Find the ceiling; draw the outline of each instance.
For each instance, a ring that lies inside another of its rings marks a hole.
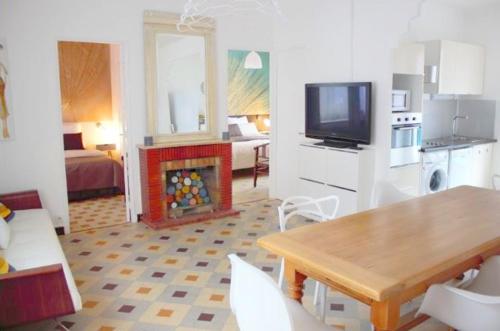
[[[495,3],[499,3],[500,5],[500,0],[439,0],[444,3],[445,3],[459,7],[466,8],[475,8],[489,5]]]

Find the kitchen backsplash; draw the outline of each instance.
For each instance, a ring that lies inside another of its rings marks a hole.
[[[492,100],[459,100],[459,114],[469,116],[468,120],[458,119],[457,134],[470,137],[495,138],[495,124],[496,102]],[[452,122],[457,109],[457,100],[425,100],[423,110],[423,140],[452,136]]]

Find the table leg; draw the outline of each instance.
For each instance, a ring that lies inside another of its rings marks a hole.
[[[397,330],[399,324],[400,316],[400,304],[399,300],[391,299],[386,301],[380,302],[373,302],[371,308],[371,321],[374,326],[376,331],[390,331]]]
[[[285,277],[287,281],[288,285],[288,291],[289,297],[301,303],[302,302],[304,283],[307,277],[296,270],[294,265],[289,262],[285,260]]]

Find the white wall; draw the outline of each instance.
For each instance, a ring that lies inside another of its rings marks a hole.
[[[494,4],[468,13],[464,28],[464,37],[469,42],[483,45],[486,49],[486,55],[484,93],[483,98],[497,101],[495,138],[500,139],[500,4]],[[500,174],[500,143],[495,144],[493,170],[494,173]]]
[[[143,10],[157,10],[179,12],[184,4],[184,0],[79,0],[0,0],[0,38],[5,38],[8,50],[12,91],[12,112],[14,117],[16,137],[13,141],[0,143],[0,192],[37,188],[40,192],[44,205],[49,208],[56,225],[68,225],[68,212],[63,150],[57,51],[57,40],[90,41],[118,43],[122,46],[124,85],[123,96],[124,118],[127,129],[128,151],[131,158],[130,171],[132,213],[141,213],[138,155],[135,146],[141,143],[146,132],[143,33]],[[217,35],[218,87],[219,126],[221,130],[227,125],[225,120],[227,77],[226,62],[228,48],[271,50],[273,40],[269,20],[260,16],[252,17],[247,16],[226,20],[220,24]]]
[[[423,8],[421,18],[415,21],[407,34],[407,21],[416,14],[418,1],[382,0],[377,1],[369,0],[334,0],[330,1],[311,0],[308,7],[296,1],[281,2],[287,20],[275,24],[275,69],[277,66],[276,81],[276,111],[272,112],[274,126],[272,133],[277,142],[273,149],[275,156],[271,158],[276,162],[271,169],[276,175],[276,187],[270,192],[273,196],[281,198],[300,193],[296,191],[297,161],[297,144],[306,139],[298,133],[304,132],[304,84],[308,82],[372,81],[374,85],[373,98],[373,119],[372,148],[376,148],[375,180],[388,176],[390,161],[390,128],[391,124],[390,103],[392,84],[392,58],[393,50],[400,42],[447,38],[452,39],[461,39],[463,19],[462,11],[437,2],[427,2]]]
[[[363,80],[375,82],[374,101],[373,147],[377,149],[375,169],[377,178],[385,177],[389,168],[390,116],[390,100],[392,61],[392,50],[402,40],[461,39],[462,13],[432,0],[425,4],[422,18],[416,21],[410,34],[405,35],[408,17],[415,16],[417,0],[356,0],[353,13],[350,0],[314,0],[308,1],[280,1],[286,18],[272,23],[270,18],[259,15],[228,17],[218,22],[216,49],[218,93],[219,131],[226,129],[227,96],[227,50],[239,49],[271,51],[271,111],[273,148],[271,172],[273,176],[272,196],[281,197],[294,194],[297,159],[295,151],[304,125],[304,86],[306,82]],[[181,11],[184,0],[86,0],[0,0],[0,38],[6,38],[9,55],[16,137],[14,141],[0,143],[0,192],[34,188],[39,189],[44,203],[55,217],[63,218],[55,224],[68,224],[68,215],[64,169],[57,55],[57,40],[112,42],[122,44],[124,87],[123,93],[124,121],[127,128],[128,150],[131,157],[130,173],[132,213],[141,213],[138,155],[135,145],[141,144],[146,131],[143,41],[143,10]]]

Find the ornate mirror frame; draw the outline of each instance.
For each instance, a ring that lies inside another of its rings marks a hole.
[[[176,14],[153,11],[145,11],[144,16],[145,69],[146,80],[147,114],[148,134],[152,136],[155,144],[178,143],[184,141],[189,142],[218,139],[217,122],[216,95],[215,60],[215,48],[214,44],[215,34],[215,25],[212,20],[208,19],[199,24],[193,25],[191,30],[180,32],[177,28],[177,24],[180,20],[180,16]],[[181,35],[202,36],[205,41],[205,103],[206,101],[207,130],[198,132],[165,134],[159,134],[157,130],[157,69],[156,36],[161,33],[165,33]]]

